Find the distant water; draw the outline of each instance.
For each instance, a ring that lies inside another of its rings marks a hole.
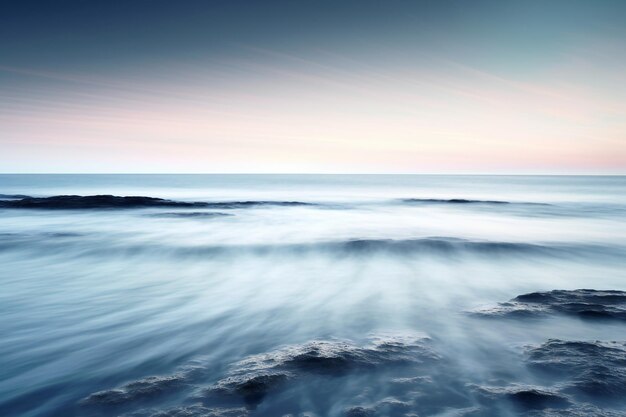
[[[626,177],[588,176],[224,175],[0,175],[0,416],[264,416],[510,416],[626,416],[626,317],[621,293],[568,293],[528,297],[500,305],[519,295],[539,291],[587,289],[626,291]],[[25,196],[47,197],[62,195],[146,196],[202,205],[164,206],[150,202],[142,206],[80,207],[27,208],[14,205]]]

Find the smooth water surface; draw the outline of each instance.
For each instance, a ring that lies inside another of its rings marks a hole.
[[[361,411],[370,415],[412,415],[416,406],[420,416],[489,415],[475,387],[526,384],[557,390],[560,382],[532,373],[524,363],[524,346],[545,343],[548,339],[613,341],[626,339],[626,322],[619,320],[586,320],[558,313],[541,319],[480,319],[467,312],[530,292],[580,288],[626,290],[626,177],[534,176],[258,175],[0,175],[0,192],[6,200],[17,194],[40,197],[59,195],[139,195],[187,202],[250,203],[188,208],[157,207],[102,209],[38,209],[0,208],[0,373],[0,416],[146,416],[289,415],[340,416]],[[358,351],[376,366],[352,366],[332,374],[302,367],[290,368],[289,383],[248,396],[240,391],[228,397],[206,393],[237,372],[237,363],[250,355],[266,354],[313,341],[342,341],[366,350]],[[372,359],[372,340],[381,337],[403,338],[428,336],[427,347],[437,356],[436,364],[411,373],[388,357]],[[435,378],[413,403],[393,394],[391,378],[412,377]],[[125,383],[182,374],[181,382],[151,385],[137,395]],[[572,401],[622,414],[626,406],[618,401],[581,400],[573,393]],[[113,401],[85,401],[92,394],[117,388],[122,394]],[[496,415],[522,413],[519,409],[504,407]],[[390,398],[409,405],[381,404]]]

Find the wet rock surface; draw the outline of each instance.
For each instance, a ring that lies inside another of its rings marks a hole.
[[[259,372],[254,374],[248,374],[232,376],[219,381],[219,382],[206,390],[206,396],[217,395],[236,396],[241,397],[246,404],[253,407],[262,402],[268,393],[283,387],[288,380],[295,378],[295,375],[287,372]]]
[[[449,199],[431,199],[408,198],[400,200],[401,202],[409,204],[474,204],[503,205],[510,204],[512,203],[507,201],[493,200],[478,200],[457,198]],[[533,204],[531,203],[525,203],[528,204]]]
[[[550,375],[559,381],[563,391],[590,401],[623,400],[626,396],[626,342],[574,341],[550,340],[539,346],[529,348],[526,353],[526,361],[529,367],[539,373]]]
[[[83,400],[83,404],[96,404],[109,409],[125,404],[153,406],[152,399],[183,391],[185,400],[176,407],[170,401],[160,408],[145,408],[121,415],[125,417],[228,417],[289,415],[300,416],[305,409],[310,416],[381,417],[450,416],[477,417],[519,416],[524,417],[609,417],[626,416],[626,342],[551,340],[517,350],[520,365],[531,371],[524,376],[512,374],[493,378],[487,383],[474,379],[453,358],[441,356],[430,339],[421,334],[384,334],[369,337],[364,343],[335,339],[315,340],[301,344],[284,346],[264,353],[250,355],[213,375],[208,372],[209,363],[199,361],[168,376],[153,376],[124,384],[117,388],[92,394]],[[555,305],[578,303],[619,307],[623,301],[624,292],[587,290],[557,291],[527,294],[517,297],[513,301],[548,309]]]
[[[5,208],[28,209],[84,209],[131,208],[154,207],[204,207],[207,203],[197,202],[185,202],[169,200],[159,198],[140,196],[125,196],[103,195],[84,196],[74,195],[58,195],[60,196],[42,197],[28,197],[16,200],[12,200],[0,201],[0,207]]]
[[[177,374],[168,376],[150,376],[140,380],[130,382],[114,389],[97,392],[90,395],[82,401],[85,404],[103,404],[114,405],[150,398],[181,388],[185,383],[186,378],[184,374]]]
[[[31,197],[22,195],[0,197],[0,208],[29,209],[105,209],[139,208],[158,207],[197,207],[227,209],[237,209],[261,206],[284,206],[288,207],[301,206],[314,206],[317,204],[294,201],[238,201],[216,202],[195,202],[177,201],[159,198],[143,196],[130,196],[96,195],[87,196],[71,195],[64,195],[45,197]]]
[[[348,341],[314,341],[301,345],[288,346],[268,353],[253,355],[235,364],[227,377],[219,381],[206,391],[206,395],[233,395],[240,396],[246,404],[254,406],[260,403],[268,392],[281,388],[286,382],[312,375],[342,376],[352,371],[372,370],[397,365],[417,365],[438,360],[439,356],[427,346],[429,339],[423,336],[412,336],[408,337],[373,337],[369,345],[360,346]]]
[[[541,317],[553,314],[560,314],[578,317],[584,319],[601,319],[626,321],[626,291],[579,289],[577,290],[555,290],[547,292],[538,292],[521,295],[507,302],[501,303],[495,306],[475,310],[470,313],[475,316],[496,318],[503,317],[515,318],[534,317]]]
[[[153,399],[171,394],[186,388],[190,388],[194,382],[205,380],[208,376],[208,367],[205,361],[196,359],[190,362],[173,373],[169,375],[148,376],[143,378],[125,383],[115,388],[96,392],[88,396],[81,401],[81,405],[86,406],[113,406]]]
[[[163,410],[153,409],[146,409],[121,415],[123,417],[247,417],[249,414],[245,408],[212,408],[206,407],[200,404],[195,404],[193,405],[180,407],[176,407]]]
[[[233,215],[228,213],[214,212],[168,212],[166,213],[157,213],[149,214],[148,217],[161,218],[196,218],[200,219],[207,218],[215,218],[232,216]]]
[[[482,386],[476,387],[474,391],[480,402],[487,405],[491,405],[495,402],[503,401],[509,404],[518,411],[522,411],[549,408],[554,409],[565,408],[572,404],[570,400],[564,395],[552,390],[548,390],[542,387],[513,385],[515,386],[499,387]]]
[[[412,402],[402,401],[392,397],[388,397],[377,402],[370,406],[356,406],[347,408],[344,412],[345,417],[364,417],[377,416],[404,417],[417,416],[417,414],[413,413],[414,404]]]
[[[316,206],[319,204],[305,202],[295,201],[227,201],[225,202],[210,202],[206,203],[207,207],[223,209],[237,209],[254,207],[261,206],[279,206],[288,207],[311,206]]]
[[[625,417],[626,413],[619,411],[613,411],[600,408],[590,405],[582,405],[569,408],[557,409],[536,410],[524,414],[524,417]]]
[[[522,417],[625,417],[624,412],[604,409],[587,404],[577,405],[565,408],[548,408],[537,410],[530,410],[524,411],[508,409],[488,408],[482,408],[478,407],[470,408],[456,412],[452,411],[445,417],[500,417],[509,416],[513,417],[517,416]]]
[[[0,194],[0,199],[4,200],[19,199],[31,198],[31,197],[27,195],[17,194]]]

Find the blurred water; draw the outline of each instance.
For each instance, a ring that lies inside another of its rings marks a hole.
[[[478,384],[504,382],[537,383],[518,359],[522,345],[558,338],[573,340],[624,340],[624,322],[590,322],[558,316],[540,321],[480,321],[463,313],[471,308],[506,300],[523,293],[542,290],[588,288],[626,290],[626,177],[286,175],[0,175],[0,194],[22,194],[41,197],[65,194],[90,195],[98,194],[137,195],[189,201],[296,201],[316,204],[305,206],[260,205],[241,208],[157,208],[78,210],[0,209],[0,314],[0,416],[120,415],[146,408],[133,400],[104,409],[84,407],[79,401],[89,395],[153,375],[169,375],[193,361],[201,361],[207,374],[184,389],[150,398],[149,406],[158,410],[195,402],[197,392],[223,378],[231,365],[246,356],[319,339],[346,339],[362,345],[372,333],[426,334],[431,337],[434,351],[454,362],[456,378]],[[372,380],[356,375],[333,389],[334,395],[320,395],[319,381],[302,385],[296,395],[269,394],[250,415],[271,416],[308,412],[333,416],[357,401]],[[434,408],[430,415],[453,415]],[[212,212],[230,214],[226,216],[197,215]],[[472,202],[451,202],[446,199],[466,199]]]

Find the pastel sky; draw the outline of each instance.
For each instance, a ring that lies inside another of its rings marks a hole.
[[[172,0],[44,1],[13,0],[0,4],[0,172],[168,172],[422,173],[626,173],[626,0],[479,1],[327,0]]]

